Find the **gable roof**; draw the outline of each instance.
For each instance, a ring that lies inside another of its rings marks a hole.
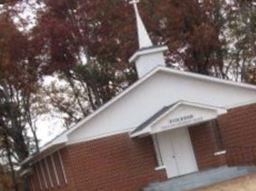
[[[212,106],[203,104],[194,103],[187,101],[181,100],[169,106],[164,107],[155,114],[152,116],[147,120],[134,129],[130,134],[132,137],[136,136],[145,129],[156,122],[163,117],[169,113],[173,111],[177,108],[182,105],[191,106],[204,109],[212,110],[216,111],[219,115],[226,113],[227,111],[226,109]]]
[[[163,107],[161,110],[160,110],[155,114],[148,119],[137,127],[130,133],[132,134],[137,134],[135,133],[139,132],[151,124],[155,121],[160,117],[170,110],[175,104],[171,104],[173,105]]]
[[[113,104],[119,100],[130,92],[136,88],[141,85],[150,78],[152,78],[156,74],[162,72],[170,75],[175,74],[173,75],[178,75],[184,77],[191,78],[199,80],[212,82],[215,83],[238,87],[252,90],[256,92],[256,86],[251,85],[247,84],[230,81],[216,78],[193,73],[189,72],[176,70],[164,67],[158,67],[153,70],[140,79],[128,88],[118,95],[105,104],[97,110],[87,117],[82,120],[78,123],[73,126],[68,130],[64,132],[46,144],[41,148],[41,152],[42,152],[57,144],[59,144],[66,143],[68,140],[67,136],[81,127],[96,116],[107,109]],[[160,112],[164,112],[167,108]],[[256,95],[255,97],[255,101],[252,102],[256,102]]]

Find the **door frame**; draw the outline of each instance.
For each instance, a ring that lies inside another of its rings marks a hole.
[[[159,141],[160,137],[162,133],[171,133],[172,130],[168,130],[168,131],[163,132],[153,135],[153,140],[156,153],[158,163],[158,167],[155,169],[163,169],[163,167],[166,171],[167,176],[168,178],[172,178],[185,175],[187,174],[180,174],[173,176],[171,174],[168,170],[167,166],[165,164],[163,156],[165,154],[161,153],[165,151],[161,151],[161,144]],[[182,127],[180,128],[185,128],[187,138],[189,142],[189,148],[193,159],[192,159],[195,166],[195,170],[192,172],[191,173],[198,172],[199,170],[197,162],[196,157],[193,146],[190,135],[188,127],[184,126],[186,127]],[[176,166],[177,164],[176,168],[178,168],[177,160],[176,162],[175,160]],[[178,127],[176,130],[179,129]],[[172,144],[171,140],[170,143]],[[173,146],[174,145],[170,146],[173,147]],[[191,174],[190,173],[186,173],[189,174]],[[173,130],[175,130],[174,128]]]

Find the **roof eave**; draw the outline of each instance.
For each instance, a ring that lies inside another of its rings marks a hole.
[[[64,143],[60,143],[62,144],[58,144],[52,145],[53,146],[47,148],[47,149],[41,151],[29,157],[20,163],[21,165],[22,166],[29,165],[41,160],[42,159],[61,149],[65,147],[67,145]]]
[[[166,46],[152,46],[152,47],[141,49],[140,49],[137,51],[130,57],[129,62],[131,63],[135,62],[138,58],[139,57],[143,55],[145,55],[159,52],[163,52],[168,50],[168,47]]]
[[[159,72],[164,72],[169,73],[186,76],[191,77],[197,79],[210,81],[223,84],[235,86],[237,87],[250,89],[256,91],[256,86],[252,85],[225,80],[193,73],[188,72],[184,71],[176,70],[164,67],[158,66],[160,67],[155,68],[150,72],[136,82],[124,91],[105,104],[93,113],[76,124],[67,131],[57,138],[58,139],[65,139],[64,143],[68,142],[68,135],[73,132],[80,127],[90,120],[98,114],[106,109],[115,102],[120,99],[133,89],[140,85],[149,78]],[[43,150],[51,147],[55,145],[57,141],[54,139],[45,146],[45,149],[43,146]],[[255,101],[253,99],[251,103],[256,103],[256,98]]]
[[[211,119],[215,119],[219,116],[227,113],[227,110],[224,108],[216,107],[207,105],[199,104],[182,100],[181,100],[174,104],[173,103],[172,107],[167,107],[168,109],[163,112],[160,116],[158,116],[154,119],[142,129],[138,130],[138,127],[131,131],[130,136],[132,138],[144,136],[152,134],[158,133],[160,132],[152,132],[152,128],[151,127],[155,124],[161,119],[170,113],[174,110],[181,105],[186,105],[194,107],[216,111],[216,116],[213,118]],[[202,120],[201,122],[203,122]]]

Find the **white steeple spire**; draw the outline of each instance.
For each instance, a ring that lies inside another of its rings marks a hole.
[[[130,1],[130,4],[133,4],[135,12],[136,19],[137,25],[137,31],[139,42],[139,46],[140,50],[142,48],[150,47],[154,45],[153,44],[146,29],[144,24],[139,13],[138,7],[137,5],[139,2],[139,0],[134,0]]]
[[[136,19],[137,25],[137,29],[139,45],[139,50],[135,52],[131,58],[130,57],[129,62],[135,62],[136,68],[139,78],[141,78],[142,77],[155,68],[159,66],[165,66],[165,64],[164,51],[168,50],[168,46],[154,46],[151,40],[143,22],[139,13],[138,7],[137,5],[139,2],[139,0],[131,0],[129,4],[133,4],[135,12]]]

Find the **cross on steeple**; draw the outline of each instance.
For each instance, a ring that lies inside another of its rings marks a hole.
[[[139,48],[142,49],[140,48],[145,48],[153,46],[153,44],[146,29],[144,24],[139,13],[138,7],[137,4],[141,1],[139,0],[130,0],[132,1],[128,2],[134,6],[134,8],[137,24],[137,31],[139,43]]]
[[[128,3],[133,4],[137,4],[141,1],[139,0],[132,0]]]
[[[141,1],[139,0],[132,0],[128,3],[131,4],[134,6],[135,11],[138,10],[138,6],[136,5]]]
[[[136,68],[139,79],[140,78],[144,76],[155,68],[160,66],[164,67],[165,65],[164,51],[168,50],[168,46],[154,46],[145,27],[145,26],[139,13],[138,4],[141,0],[130,0],[129,3],[133,5],[135,13],[136,18],[137,30],[139,46],[139,49],[133,54],[129,60],[130,63],[135,63]]]

